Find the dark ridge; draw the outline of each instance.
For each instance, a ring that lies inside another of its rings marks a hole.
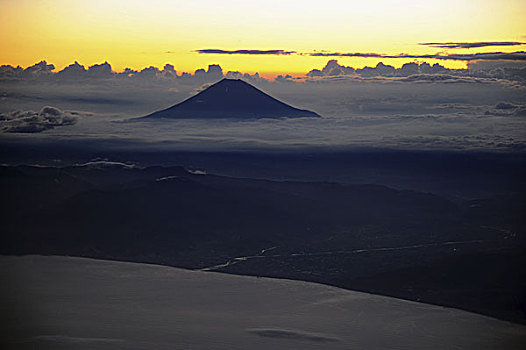
[[[526,324],[526,270],[519,268],[526,265],[526,206],[520,180],[507,180],[518,185],[509,193],[483,191],[481,197],[449,199],[438,195],[371,184],[339,184],[327,178],[322,181],[277,181],[203,174],[187,171],[182,167],[135,167],[125,163],[98,161],[72,166],[0,166],[0,220],[2,227],[0,238],[0,254],[54,254],[151,263],[229,273],[303,280],[457,308]],[[453,177],[465,178],[477,185],[476,176],[452,171],[445,186],[451,185]],[[411,174],[418,172],[428,181],[434,170],[423,165],[419,171],[408,168]],[[257,162],[257,158],[241,158],[243,163]],[[441,161],[438,166],[448,170],[447,162]],[[307,168],[301,167],[296,170],[304,174]]]
[[[320,117],[317,113],[310,111],[296,108],[282,102],[272,97],[248,83],[238,79],[227,79],[225,78],[186,100],[164,110],[158,111],[141,118],[160,118],[201,119],[229,118],[242,119],[275,118],[290,118],[313,117]]]

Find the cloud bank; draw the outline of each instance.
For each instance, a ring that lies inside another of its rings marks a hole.
[[[443,54],[439,53],[435,54],[408,54],[402,53],[394,55],[377,53],[343,52],[319,52],[307,53],[306,55],[317,57],[350,57],[373,58],[389,58],[424,59],[447,60],[472,61],[479,60],[499,60],[522,61],[526,61],[526,51],[519,51],[517,52],[492,52],[484,53],[462,54]]]
[[[417,59],[454,60],[460,61],[493,60],[526,61],[526,51],[508,52],[490,52],[466,54],[449,54],[445,53],[427,54],[409,54],[405,53],[395,54],[388,54],[369,52],[370,53],[356,52],[332,52],[326,51],[306,52],[302,52],[282,50],[262,50],[248,49],[234,50],[212,49],[202,49],[193,51],[202,54],[217,54],[240,55],[290,55],[295,54],[304,56],[321,57],[357,57],[364,58]],[[447,43],[420,43],[419,45],[441,48],[475,48],[495,46],[503,46],[522,45],[526,43],[518,42],[488,42],[458,43],[451,42]]]
[[[173,65],[115,72],[107,62],[87,67],[76,62],[57,72],[52,65],[42,61],[28,68],[5,66],[0,68],[1,125],[5,139],[28,138],[12,133],[48,130],[37,138],[53,140],[80,140],[84,142],[117,142],[145,149],[153,147],[184,150],[281,149],[314,148],[349,149],[362,147],[431,150],[478,150],[526,152],[525,118],[526,114],[526,63],[519,61],[471,61],[467,69],[449,69],[438,63],[408,62],[398,68],[384,63],[362,68],[346,66],[333,59],[328,59],[328,63],[301,76],[282,75],[274,79],[265,79],[258,75],[223,70],[217,63],[190,73],[177,72]],[[297,120],[218,122],[190,120],[161,123],[122,123],[126,119],[138,117],[163,109],[182,101],[223,77],[243,79],[275,97],[295,107],[314,111],[325,117],[318,120]],[[63,113],[41,113],[42,106],[57,106]],[[95,114],[87,118],[68,112],[74,110],[90,111]]]
[[[435,43],[437,42],[431,43],[419,43],[419,45],[428,46],[437,48],[460,49],[465,49],[486,47],[503,46],[514,46],[525,45],[526,43],[522,42],[503,41],[501,42],[453,42]]]
[[[224,72],[220,65],[214,64],[209,65],[207,69],[198,69],[191,73],[186,72],[178,73],[173,65],[167,63],[162,69],[152,66],[146,67],[141,70],[134,70],[127,68],[121,72],[113,71],[111,65],[107,62],[86,67],[76,62],[57,72],[53,71],[55,65],[42,61],[26,68],[5,65],[0,67],[0,81],[31,81],[68,82],[76,84],[83,82],[91,83],[104,80],[117,83],[142,84],[149,82],[163,82],[180,86],[194,86],[190,90],[207,83],[213,83],[224,77],[236,79],[244,79],[251,82],[263,82],[268,80],[263,78],[257,73],[251,74],[234,71]],[[426,62],[407,62],[399,68],[379,62],[375,67],[369,67],[357,68],[340,65],[337,60],[332,59],[321,69],[311,69],[302,79],[339,76],[374,77],[407,77],[413,75],[437,75],[433,77],[421,77],[417,80],[442,81],[449,80],[444,75],[459,77],[498,79],[507,79],[526,85],[526,52],[518,53],[486,53],[462,55],[450,55],[446,56],[469,61],[468,69],[449,69],[438,63],[431,65]],[[377,57],[438,58],[434,55],[417,56],[413,55],[394,56],[370,53],[366,54],[358,53],[335,53],[319,52],[311,54],[317,56],[336,56]],[[275,82],[289,82],[296,79],[289,75],[280,75],[275,78]],[[508,60],[513,56],[515,61]],[[471,59],[484,59],[471,61]]]
[[[356,68],[340,65],[337,60],[329,60],[325,67],[321,69],[313,69],[305,75],[311,78],[318,78],[322,77],[331,78],[339,77],[358,78],[370,78],[387,77],[400,82],[440,82],[444,83],[461,82],[492,83],[504,79],[512,81],[520,85],[524,85],[526,81],[526,64],[519,64],[511,67],[501,66],[498,63],[502,61],[494,61],[494,65],[485,66],[478,64],[470,65],[468,69],[449,69],[437,63],[431,65],[426,62],[415,62],[405,63],[399,68],[379,62],[375,67]]]
[[[67,66],[58,72],[54,72],[55,66],[44,61],[42,61],[31,66],[24,68],[19,66],[15,67],[8,65],[0,66],[0,80],[28,80],[32,79],[65,81],[82,79],[88,81],[106,79],[111,79],[130,80],[138,82],[152,79],[163,80],[180,79],[180,81],[185,81],[194,80],[198,82],[213,81],[226,75],[218,64],[210,64],[207,69],[198,69],[192,73],[183,72],[179,75],[172,64],[166,64],[162,69],[152,66],[146,67],[141,70],[134,70],[126,67],[122,72],[115,72],[108,62],[97,64],[87,67],[75,62]],[[248,74],[241,74],[246,78],[259,78],[259,74],[252,75]],[[241,72],[227,72],[227,74],[236,74]]]
[[[14,111],[0,114],[0,129],[2,132],[17,133],[36,133],[62,126],[73,125],[77,122],[77,117],[78,113],[74,112],[65,112],[57,108],[49,106],[44,106],[39,112],[31,111]]]
[[[296,51],[274,50],[257,50],[253,49],[249,50],[244,49],[238,50],[232,50],[210,49],[203,49],[194,51],[201,54],[226,54],[230,55],[234,54],[249,55],[290,55],[296,53]]]

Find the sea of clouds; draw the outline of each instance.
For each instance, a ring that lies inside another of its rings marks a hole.
[[[121,140],[145,147],[184,149],[262,149],[315,147],[343,149],[359,147],[424,149],[522,151],[526,150],[526,85],[524,64],[515,62],[472,63],[467,70],[454,70],[422,63],[410,63],[397,69],[384,65],[359,69],[343,66],[331,59],[323,69],[313,70],[302,77],[279,76],[272,80],[253,75],[231,72],[224,73],[219,66],[213,65],[190,74],[176,72],[173,66],[167,64],[162,70],[151,66],[140,71],[115,73],[107,63],[86,68],[76,63],[56,73],[53,66],[43,62],[27,68],[4,66],[0,69],[0,122],[1,138],[14,138],[21,133],[35,133],[40,138]],[[182,101],[223,77],[243,79],[275,97],[296,107],[315,111],[324,117],[275,120],[263,119],[246,121],[224,120],[172,120],[164,122],[128,122],[132,118],[139,117]]]

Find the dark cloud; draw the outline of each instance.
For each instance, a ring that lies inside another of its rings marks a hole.
[[[465,61],[480,60],[499,60],[522,61],[526,61],[526,51],[519,51],[510,53],[502,52],[479,53],[469,54],[458,54],[444,55],[438,54],[427,57],[423,56],[422,58],[432,58],[446,60],[461,60]]]
[[[484,70],[489,71],[498,68],[502,68],[521,69],[526,68],[526,62],[516,61],[496,60],[490,61],[486,61],[480,60],[478,61],[471,61],[467,64],[470,70]]]
[[[343,66],[339,65],[337,61],[335,60],[330,60],[326,65],[321,71],[322,75],[329,76],[342,75],[351,74],[355,72],[355,69],[352,67]]]
[[[417,73],[401,78],[396,81],[416,83],[420,82],[423,83],[428,83],[432,82],[441,83],[488,83],[495,82],[492,80],[488,81],[484,79],[469,77],[457,76],[449,74],[415,74]]]
[[[252,333],[259,336],[264,337],[286,339],[302,340],[316,342],[334,342],[340,339],[328,335],[298,330],[283,329],[277,328],[258,328],[256,329],[249,329],[248,332]]]
[[[296,51],[274,50],[231,50],[211,49],[202,49],[194,51],[201,54],[226,54],[233,55],[231,54],[253,55],[290,55],[296,53]]]
[[[514,109],[520,107],[512,103],[504,102],[500,102],[494,107],[497,109]]]
[[[161,72],[157,67],[153,66],[150,66],[145,68],[140,71],[133,73],[131,77],[134,78],[144,78],[142,79],[156,78],[160,76]]]
[[[526,43],[522,42],[511,42],[508,41],[504,42],[455,42],[435,43],[418,43],[421,45],[433,47],[438,48],[462,49],[479,48],[483,47],[504,46],[512,46],[525,45]]]
[[[0,129],[2,132],[19,133],[36,133],[55,128],[56,127],[75,124],[77,121],[76,113],[72,112],[65,112],[55,107],[45,106],[39,112],[31,111],[14,111],[0,114]]]
[[[314,52],[306,54],[310,56],[321,57],[356,57],[375,58],[384,58],[388,56],[388,55],[381,54],[375,53],[350,53],[330,52]]]
[[[206,73],[209,78],[212,79],[216,80],[221,79],[224,75],[221,66],[216,64],[213,64],[208,66],[208,69]]]
[[[24,73],[34,75],[44,75],[51,74],[55,67],[53,64],[46,64],[48,63],[44,60],[32,66],[30,66],[25,69],[24,68]]]
[[[162,71],[161,72],[164,76],[166,78],[173,78],[177,77],[177,73],[174,66],[170,64],[165,64]]]
[[[92,77],[103,78],[108,78],[112,77],[114,73],[111,66],[108,62],[104,62],[103,64],[96,64],[92,66],[90,66],[88,70],[88,74]]]
[[[385,78],[392,78],[391,80],[403,81],[412,82],[410,81],[447,82],[445,83],[459,82],[494,83],[496,82],[518,86],[523,86],[526,82],[526,66],[524,62],[518,63],[510,67],[506,65],[505,61],[497,60],[491,65],[470,64],[468,69],[449,69],[437,63],[431,65],[426,62],[411,62],[403,64],[399,69],[379,62],[375,67],[370,67],[356,68],[340,65],[337,60],[329,60],[323,69],[314,69],[306,74],[307,78],[316,79],[341,79],[339,78],[365,79],[382,78],[385,82]]]
[[[497,52],[464,54],[446,54],[442,53],[430,54],[409,54],[403,53],[392,55],[379,53],[345,52],[329,52],[323,51],[307,52],[303,52],[280,50],[263,50],[251,49],[233,50],[211,49],[201,49],[194,51],[201,54],[226,54],[231,55],[235,54],[248,55],[290,55],[294,54],[319,57],[352,57],[375,58],[400,58],[423,59],[456,60],[468,61],[477,60],[501,60],[522,61],[526,61],[526,52],[522,51],[512,52]],[[474,48],[498,46],[509,46],[526,45],[526,43],[520,42],[450,42],[446,43],[420,43],[419,45],[441,48]]]
[[[51,64],[42,61],[34,65],[25,68],[6,65],[0,66],[0,80],[29,80],[38,79],[42,81],[68,81],[68,83],[80,83],[84,81],[88,82],[96,80],[128,80],[131,82],[136,79],[143,81],[148,80],[152,81],[157,80],[170,80],[181,79],[181,82],[192,84],[195,79],[195,83],[200,85],[207,81],[215,81],[222,78],[224,75],[222,68],[216,64],[209,65],[207,70],[201,69],[196,70],[194,74],[186,73],[178,74],[173,65],[167,64],[161,69],[154,66],[146,67],[140,70],[134,70],[126,67],[123,72],[117,72],[113,71],[111,65],[107,62],[86,67],[77,62],[69,65],[57,72],[54,72],[55,67]],[[253,76],[244,74],[245,79]],[[259,78],[258,74],[255,78]]]
[[[257,73],[252,75],[236,71],[223,72],[221,66],[214,64],[209,65],[207,69],[198,69],[192,73],[178,73],[173,65],[167,64],[161,69],[154,66],[147,67],[139,71],[127,68],[122,72],[114,72],[110,64],[106,62],[86,67],[76,62],[57,72],[53,72],[54,66],[43,61],[24,69],[7,65],[0,66],[0,81],[19,80],[35,81],[35,79],[52,83],[66,80],[70,83],[78,84],[84,81],[93,83],[97,80],[118,84],[127,82],[132,83],[138,78],[143,84],[147,81],[155,84],[163,82],[181,85],[194,85],[186,90],[191,91],[197,86],[216,81],[224,77],[248,80],[254,82],[262,82],[266,80]],[[523,51],[514,53],[485,53],[465,55],[446,55],[441,59],[477,59],[469,62],[469,69],[448,69],[437,63],[431,65],[425,62],[410,62],[403,64],[400,69],[380,62],[374,67],[355,68],[338,64],[337,60],[329,60],[325,67],[321,69],[314,69],[305,74],[307,78],[333,77],[350,76],[354,75],[362,77],[408,77],[412,75],[425,74],[435,75],[442,74],[493,79],[504,79],[513,80],[515,84],[523,84],[526,80],[526,61],[522,60],[526,55]],[[415,58],[437,58],[436,55],[417,56],[404,54],[393,56],[371,53],[336,53],[318,52],[310,55],[321,56],[343,56]],[[275,81],[285,82],[298,79],[289,79],[285,73]],[[513,57],[519,61],[502,60],[502,55]],[[185,90],[171,85],[172,92]],[[438,81],[439,79],[430,79],[426,80]]]
[[[526,117],[526,108],[520,108],[516,110],[513,115],[519,117]]]
[[[356,75],[364,77],[376,77],[380,76],[385,77],[407,77],[419,74],[428,74],[432,75],[439,74],[443,74],[451,70],[449,70],[440,64],[435,64],[432,66],[426,62],[420,63],[411,62],[409,63],[405,63],[402,67],[397,69],[392,66],[383,64],[381,61],[374,67],[366,67],[358,69],[351,67],[340,65],[337,60],[329,60],[325,67],[321,70],[315,69],[306,74],[309,77],[324,77],[348,75]]]
[[[526,106],[523,104],[519,104],[508,102],[499,102],[492,108],[486,111],[485,115],[497,116],[512,117],[521,117],[526,116]]]
[[[233,50],[211,49],[202,49],[194,51],[201,54],[226,54],[231,55],[235,54],[252,55],[290,55],[294,54],[318,57],[351,57],[374,58],[395,58],[418,59],[458,60],[463,61],[488,60],[526,61],[526,52],[522,51],[512,52],[494,52],[466,54],[446,54],[442,53],[430,54],[409,54],[403,53],[391,55],[379,53],[343,52],[332,52],[320,51],[305,53],[295,51],[275,50]],[[436,47],[445,48],[473,48],[491,46],[499,46],[522,45],[526,43],[516,42],[479,42],[477,43],[422,43],[418,45],[426,45],[434,47],[434,45],[443,45]]]
[[[80,65],[76,60],[74,63],[66,67],[62,70],[57,73],[58,77],[75,79],[85,77],[85,76],[87,72],[86,68],[82,65]]]
[[[472,54],[427,54],[423,55],[407,54],[402,53],[400,54],[392,55],[376,53],[352,53],[330,52],[318,52],[308,53],[309,56],[322,57],[352,57],[375,58],[396,58],[419,59],[455,60],[467,61],[480,60],[501,60],[522,61],[526,61],[526,52],[522,51],[508,53],[504,52],[476,53]]]
[[[19,66],[15,67],[8,65],[4,65],[0,66],[0,77],[1,79],[8,80],[16,78],[20,76],[23,71],[23,68]]]
[[[225,76],[226,78],[235,79],[245,79],[251,81],[265,81],[267,80],[263,78],[256,72],[255,74],[251,75],[248,73],[244,73],[237,71],[228,71]]]
[[[88,67],[88,70],[82,65],[75,61],[74,63],[66,67],[62,70],[56,73],[56,76],[60,78],[73,79],[91,78],[94,79],[104,79],[111,78],[116,74],[112,70],[111,65],[107,62],[100,64],[96,64]]]
[[[15,67],[8,65],[4,65],[0,66],[0,79],[8,80],[13,79],[41,78],[44,78],[48,76],[53,76],[55,67],[53,64],[48,64],[45,60],[40,61],[40,62],[26,68],[25,69],[19,66]]]

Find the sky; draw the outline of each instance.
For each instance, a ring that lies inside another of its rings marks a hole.
[[[28,66],[45,59],[60,69],[76,61],[87,66],[108,61],[117,72],[127,67],[138,69],[150,66],[162,67],[167,63],[174,65],[177,71],[192,72],[209,64],[220,64],[225,71],[259,72],[265,76],[280,74],[303,74],[314,67],[322,67],[328,61],[326,56],[311,56],[315,52],[335,53],[436,54],[524,51],[526,38],[526,2],[519,0],[490,0],[394,1],[333,1],[329,2],[288,0],[243,1],[233,0],[217,1],[207,0],[185,1],[152,0],[147,2],[128,0],[0,0],[0,64]],[[386,58],[340,57],[340,63],[354,67],[373,66],[380,61],[398,67],[412,59]],[[504,42],[520,43],[508,46],[487,46],[471,48],[445,48],[419,44],[426,43]],[[230,51],[241,50],[282,50],[290,54],[213,54],[196,52],[209,49]],[[468,64],[466,60],[440,60],[447,68],[463,68]],[[429,63],[438,62],[428,58]]]
[[[526,20],[526,2],[517,0],[367,1],[333,1],[324,3],[308,1],[218,1],[198,0],[194,1],[46,0],[0,0],[0,111],[0,142],[109,141],[126,142],[135,147],[166,147],[185,150],[276,149],[320,148],[329,149],[372,148],[513,152],[526,153]],[[312,119],[239,121],[173,120],[155,124],[125,121],[169,107],[194,95],[224,77],[242,79],[285,103],[320,114],[323,118]],[[378,61],[391,66],[377,66]]]

